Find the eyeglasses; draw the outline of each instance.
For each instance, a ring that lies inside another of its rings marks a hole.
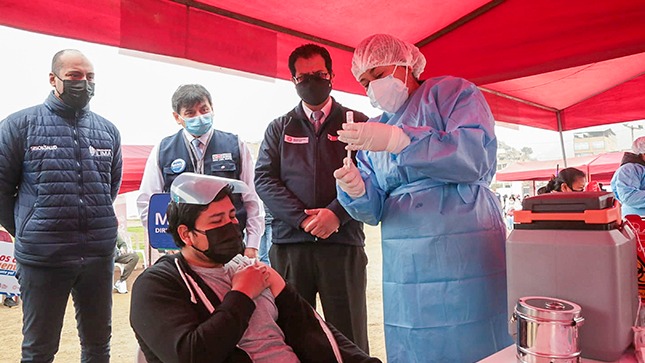
[[[313,78],[318,78],[328,80],[330,80],[330,74],[327,72],[322,71],[318,71],[316,72],[304,74],[294,77],[293,76],[293,80],[297,83],[296,84],[303,82],[305,80]]]

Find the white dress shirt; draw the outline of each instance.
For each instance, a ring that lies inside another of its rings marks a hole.
[[[263,205],[255,190],[254,181],[254,165],[250,151],[247,145],[238,138],[241,162],[240,180],[246,183],[250,191],[241,194],[244,206],[247,212],[246,233],[246,247],[258,249],[261,237],[265,229]],[[137,206],[140,218],[145,228],[147,228],[148,206],[151,195],[157,193],[162,193],[164,184],[162,172],[158,165],[158,157],[160,144],[156,144],[153,148],[147,160],[142,179],[137,200]],[[202,151],[205,151],[213,132],[212,129],[198,138],[202,143]],[[187,145],[192,145],[191,142],[194,137],[184,129],[183,134],[188,142]],[[200,160],[196,169],[203,169],[203,160]]]
[[[323,112],[323,116],[320,122],[321,127],[322,125],[326,119],[330,112],[332,106],[331,97],[329,97],[326,104],[325,104],[321,110]],[[312,120],[312,116],[313,110],[309,109],[304,102],[301,102],[302,104],[303,109],[307,117],[310,121]]]

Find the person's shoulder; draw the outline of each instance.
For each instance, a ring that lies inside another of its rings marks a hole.
[[[88,114],[93,123],[97,124],[95,125],[100,125],[111,132],[111,133],[119,135],[120,133],[118,129],[115,124],[106,118],[92,111],[88,111]]]
[[[172,255],[165,255],[158,259],[154,265],[150,266],[144,270],[141,274],[138,279],[148,280],[153,279],[163,278],[165,279],[169,278],[180,277],[176,266],[175,261],[179,256],[179,254],[174,254]]]
[[[30,119],[41,116],[49,112],[43,103],[38,105],[32,106],[15,112],[7,116],[4,120],[0,121],[2,123],[12,124],[12,126],[17,126],[22,125],[28,123]]]
[[[474,97],[483,97],[480,91],[475,84],[465,79],[452,76],[441,76],[437,77],[431,78],[422,82],[417,93],[423,99],[434,99],[436,103],[440,101],[453,100],[466,101]]]
[[[213,129],[213,136],[218,137],[216,136],[224,137],[228,137],[236,139],[239,139],[239,136],[236,134],[229,132],[217,129]],[[212,137],[211,140],[213,139]]]
[[[285,113],[277,117],[271,121],[270,125],[280,125],[284,124],[290,120],[291,119],[298,118],[298,108],[302,106],[297,106]]]
[[[445,75],[446,76],[441,76],[430,78],[422,82],[419,89],[426,90],[439,88],[444,89],[462,90],[474,88],[476,90],[476,86],[471,82],[463,78],[453,76]]]
[[[163,137],[157,145],[159,147],[166,142],[167,142],[179,136],[181,136],[181,134],[183,131],[183,129],[181,129],[174,133]]]
[[[299,118],[297,110],[297,107],[288,112],[275,118],[269,123],[267,127],[266,132],[272,133],[277,132],[274,130],[280,130],[284,129],[291,120]]]
[[[639,163],[635,163],[631,162],[633,163],[626,163],[620,166],[616,172],[617,175],[634,175],[643,176],[644,173],[645,175],[645,165]]]

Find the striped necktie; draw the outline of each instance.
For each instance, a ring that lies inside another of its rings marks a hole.
[[[319,110],[317,111],[313,111],[311,116],[314,126],[316,134],[320,128],[324,114],[324,112]]]
[[[198,159],[202,160],[203,153],[201,149],[202,142],[197,138],[194,138],[191,142],[193,146]]]

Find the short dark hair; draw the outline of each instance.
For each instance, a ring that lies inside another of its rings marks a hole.
[[[195,105],[206,99],[212,108],[212,100],[211,95],[206,88],[198,84],[188,84],[179,86],[172,96],[172,108],[174,112],[179,113],[182,108],[187,108]]]
[[[292,77],[296,76],[295,62],[300,58],[308,59],[313,57],[315,55],[320,55],[324,59],[327,70],[331,75],[333,73],[332,66],[332,60],[330,55],[326,48],[320,46],[315,44],[310,43],[298,47],[291,53],[289,57],[288,64]]]
[[[221,200],[228,196],[232,201],[232,189],[230,186],[226,186],[216,195],[212,201],[205,205],[178,203],[174,201],[170,202],[167,209],[167,216],[168,226],[167,233],[170,233],[175,243],[179,248],[183,248],[185,244],[179,235],[178,228],[181,225],[185,225],[190,230],[195,230],[195,222],[202,212],[207,209],[210,203]]]
[[[51,66],[51,72],[55,74],[57,76],[59,76],[60,69],[62,68],[62,64],[61,57],[65,54],[69,52],[74,52],[79,54],[83,54],[78,50],[74,49],[64,49],[59,51],[53,56]]]

